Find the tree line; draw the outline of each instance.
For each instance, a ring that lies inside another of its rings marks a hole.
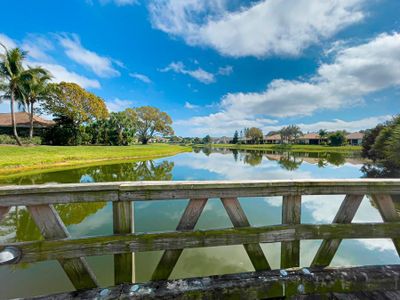
[[[13,135],[18,145],[22,145],[20,137],[18,133],[15,112],[16,105],[29,114],[30,123],[29,136],[32,140],[34,133],[34,113],[44,113],[53,116],[56,124],[43,134],[44,143],[58,145],[102,144],[111,145],[128,145],[137,140],[146,145],[155,135],[173,135],[172,120],[168,114],[154,107],[148,106],[127,109],[121,112],[109,112],[104,100],[100,97],[84,89],[77,84],[64,82],[58,83],[51,83],[52,76],[49,71],[41,67],[25,67],[27,52],[17,48],[8,50],[4,45],[0,44],[5,53],[0,53],[0,101],[5,100],[10,101],[10,110]]]
[[[397,116],[382,124],[379,124],[375,127],[366,131],[362,143],[362,156],[369,159],[383,167],[389,170],[400,170],[400,116]]]

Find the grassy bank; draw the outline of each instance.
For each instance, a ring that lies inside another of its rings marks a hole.
[[[21,147],[15,146],[0,146],[0,179],[18,174],[23,174],[52,169],[65,169],[73,167],[94,165],[103,163],[132,161],[137,160],[159,158],[173,155],[191,150],[192,148],[173,145],[161,144],[150,144],[152,145],[117,146],[42,146]]]
[[[281,151],[304,152],[350,152],[361,151],[361,146],[350,146],[350,145],[335,147],[331,146],[317,145],[279,145],[267,144],[253,145],[231,144],[212,144],[211,147],[216,148],[222,148],[244,150],[272,150]]]

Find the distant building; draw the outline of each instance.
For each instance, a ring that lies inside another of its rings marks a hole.
[[[315,145],[322,144],[320,143],[326,139],[322,139],[320,135],[316,133],[308,133],[298,138],[299,143],[304,144],[305,144]]]
[[[281,135],[279,134],[273,134],[275,135],[265,136],[264,139],[267,144],[281,144],[282,142]]]
[[[211,142],[214,144],[228,144],[232,139],[231,137],[223,136],[221,137],[215,138],[211,138]]]
[[[14,114],[17,128],[24,134],[29,132],[30,124],[30,114],[26,112],[18,112]],[[11,113],[0,113],[0,134],[12,134],[12,128]],[[48,120],[34,114],[33,119],[33,125],[34,129],[38,129],[42,130],[51,127],[55,125],[55,122],[51,120]]]
[[[361,145],[363,140],[364,134],[359,132],[354,132],[356,133],[351,133],[346,136],[346,138],[348,141],[350,145]]]

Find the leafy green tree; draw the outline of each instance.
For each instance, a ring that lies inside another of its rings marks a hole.
[[[85,90],[77,84],[73,83],[62,82],[58,84],[51,84],[50,88],[52,93],[51,97],[43,104],[45,110],[50,114],[63,119],[69,119],[74,125],[79,126],[79,125],[101,119],[104,119],[108,117],[108,111],[104,100],[97,96]]]
[[[136,126],[137,132],[139,139],[143,144],[147,144],[150,139],[154,137],[155,134],[160,134],[164,136],[171,135],[175,134],[172,128],[172,120],[170,116],[166,112],[162,112],[157,108],[149,106],[144,106],[135,109],[137,116],[137,121]]]
[[[129,108],[124,111],[115,113],[111,113],[109,119],[106,123],[107,129],[108,130],[109,144],[114,145],[129,145],[132,141],[136,133],[136,129],[137,117],[136,111]]]
[[[280,133],[282,142],[287,141],[288,143],[292,143],[296,141],[302,134],[302,132],[298,126],[296,125],[290,125],[286,127],[284,127],[278,132]]]
[[[203,144],[210,144],[211,143],[211,139],[210,135],[206,135],[203,139],[203,141],[202,139]]]
[[[337,131],[333,133],[332,133],[328,136],[329,144],[332,146],[341,146],[346,144],[347,142],[345,133],[342,131]]]
[[[371,159],[374,161],[376,161],[378,157],[378,153],[376,153],[376,149],[374,147],[375,142],[381,131],[385,128],[383,124],[378,124],[375,128],[366,130],[362,141],[362,157]]]
[[[263,133],[261,129],[254,127],[248,128],[250,129],[245,130],[245,134],[246,138],[250,140],[252,144],[258,144],[262,142],[263,140]]]
[[[237,130],[236,130],[233,137],[232,142],[234,144],[238,144],[239,140],[239,134]]]
[[[34,68],[24,69],[23,62],[26,57],[27,53],[18,48],[16,48],[9,50],[1,43],[0,46],[4,48],[4,54],[0,54],[0,88],[4,93],[3,98],[10,99],[10,105],[11,119],[13,130],[13,135],[16,140],[17,144],[21,146],[22,144],[18,135],[16,124],[15,115],[15,104],[17,100],[18,95],[21,95],[21,90],[24,83],[32,79],[33,73],[39,72],[39,68]]]

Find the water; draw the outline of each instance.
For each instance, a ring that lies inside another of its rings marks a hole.
[[[271,179],[344,178],[358,178],[366,175],[361,171],[364,161],[356,155],[305,153],[298,154],[255,151],[244,152],[225,150],[212,151],[207,148],[196,152],[180,154],[176,156],[152,161],[107,165],[46,173],[10,179],[0,184],[27,184],[93,182],[136,180],[237,180],[254,179],[267,180]],[[56,260],[38,263],[7,266],[0,266],[0,298],[22,297],[73,290],[73,287]],[[170,278],[178,278],[252,271],[253,267],[242,246],[185,249]],[[56,205],[57,210],[72,236],[77,237],[112,234],[112,208],[111,203],[79,204]],[[349,240],[343,241],[331,265],[338,266],[381,264],[395,264],[400,262],[391,240]],[[170,201],[136,202],[134,208],[136,232],[145,232],[174,230],[187,203],[187,200]],[[1,242],[16,242],[41,239],[41,235],[24,207],[13,208],[0,225],[0,234]],[[264,197],[262,198],[240,198],[243,208],[253,226],[263,226],[281,223],[281,197]],[[304,196],[302,203],[302,223],[330,223],[337,211],[344,196]],[[218,199],[210,199],[196,227],[201,229],[232,227],[227,215]],[[114,284],[113,271],[113,255],[98,257],[88,257],[87,259],[101,286],[109,286]],[[148,281],[162,254],[161,250],[135,254],[136,268],[136,282]],[[381,222],[381,217],[369,199],[365,197],[355,217],[354,222]],[[318,249],[320,241],[301,241],[301,266],[308,266]],[[262,244],[265,255],[273,268],[280,268],[280,243]]]

